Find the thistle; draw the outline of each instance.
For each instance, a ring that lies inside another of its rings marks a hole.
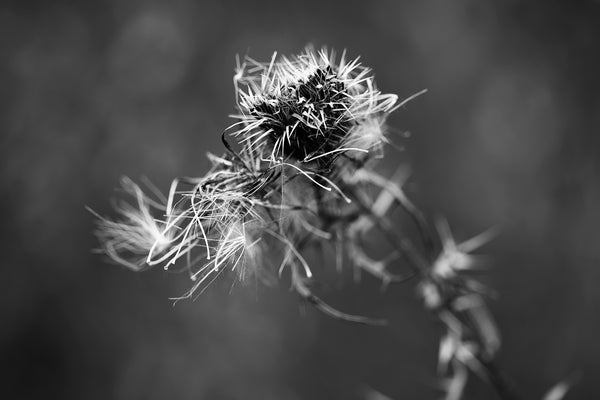
[[[207,155],[213,167],[202,177],[174,179],[166,197],[154,190],[157,200],[153,200],[128,178],[122,180],[124,191],[134,197],[135,204],[117,203],[118,220],[98,216],[97,235],[104,253],[114,261],[135,270],[158,265],[166,269],[175,267],[188,270],[193,283],[185,298],[201,293],[218,276],[229,269],[242,282],[251,274],[268,283],[283,277],[289,277],[292,289],[304,300],[330,316],[352,322],[381,325],[386,321],[341,312],[323,301],[312,289],[320,269],[329,267],[309,265],[307,254],[314,247],[330,247],[336,255],[335,269],[349,268],[370,273],[385,285],[418,278],[419,294],[425,306],[442,324],[446,331],[440,342],[439,367],[446,399],[459,399],[470,372],[489,380],[503,398],[515,398],[510,387],[494,367],[493,358],[500,345],[500,337],[486,305],[487,290],[471,273],[478,260],[470,253],[489,240],[490,232],[459,244],[455,242],[446,223],[439,222],[435,231],[426,217],[409,199],[402,187],[407,175],[403,169],[390,179],[376,172],[374,161],[382,156],[387,137],[386,120],[389,114],[423,92],[418,93],[399,103],[397,95],[383,93],[378,90],[371,70],[361,64],[358,58],[349,60],[326,49],[316,51],[309,47],[300,56],[278,57],[276,52],[268,63],[262,63],[248,57],[238,61],[234,77],[237,112],[231,116],[236,121],[221,135],[225,150],[221,156]],[[389,223],[388,214],[398,206],[412,219],[421,234],[415,242]],[[396,250],[391,254],[374,258],[363,244],[365,234],[379,230]],[[389,264],[402,258],[406,273],[390,273]]]

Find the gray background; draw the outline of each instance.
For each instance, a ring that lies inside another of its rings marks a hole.
[[[92,233],[93,221],[84,204],[106,214],[120,175],[147,176],[165,192],[172,177],[201,175],[207,170],[206,151],[221,152],[219,137],[234,109],[232,78],[237,52],[267,61],[274,49],[283,54],[297,53],[308,43],[346,49],[374,68],[380,89],[406,97],[426,87],[430,91],[390,117],[393,141],[405,151],[390,150],[381,170],[390,175],[401,162],[412,165],[411,195],[430,215],[447,217],[459,239],[465,239],[489,227],[498,225],[503,233],[482,251],[494,261],[486,279],[499,295],[492,305],[505,340],[498,360],[527,398],[539,398],[546,388],[577,370],[582,378],[568,399],[598,396],[600,313],[598,227],[600,223],[599,88],[600,2],[506,2],[457,1],[371,2],[360,1],[222,2],[110,0],[93,2],[4,1],[0,8],[0,182],[2,189],[0,316],[1,391],[9,398],[93,399],[360,399],[369,385],[396,399],[434,399],[436,395],[435,367],[439,327],[415,299],[412,283],[379,292],[379,283],[367,276],[357,285],[348,277],[321,289],[324,299],[347,311],[390,318],[390,328],[357,327],[332,320],[300,304],[284,282],[274,289],[255,284],[232,286],[231,278],[220,279],[196,301],[173,304],[167,298],[183,293],[190,283],[184,276],[156,270],[139,275],[110,264],[89,250],[97,245]],[[469,398],[493,398],[487,388],[476,382],[468,387]]]

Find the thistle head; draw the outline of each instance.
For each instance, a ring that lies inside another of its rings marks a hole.
[[[238,161],[227,156],[220,157],[208,155],[214,166],[206,175],[196,178],[174,179],[170,190],[166,209],[167,228],[174,232],[174,242],[169,252],[163,257],[152,259],[151,265],[162,263],[165,268],[176,263],[182,256],[186,255],[187,263],[193,278],[200,276],[205,277],[213,272],[217,272],[230,263],[237,265],[239,255],[245,251],[248,241],[247,226],[261,218],[257,210],[255,198],[250,195],[256,188],[256,180],[253,174]]]
[[[302,54],[291,58],[274,55],[270,63],[260,63],[248,57],[239,67],[234,80],[236,85],[238,114],[233,117],[240,121],[232,126],[238,128],[233,133],[243,147],[243,152],[275,164],[280,161],[300,163],[310,163],[320,169],[328,168],[342,153],[356,158],[362,158],[372,149],[379,146],[385,140],[382,127],[386,117],[395,107],[397,96],[392,94],[383,94],[377,89],[370,69],[361,65],[358,58],[350,61],[346,60],[345,51],[338,60],[333,51],[323,49],[318,52],[308,47]]]

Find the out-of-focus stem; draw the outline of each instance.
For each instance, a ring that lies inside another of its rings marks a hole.
[[[430,274],[430,265],[427,258],[420,254],[417,247],[413,244],[411,240],[405,237],[401,237],[393,228],[387,219],[373,212],[373,208],[367,204],[365,197],[358,192],[354,192],[354,196],[360,208],[371,217],[373,222],[383,233],[388,241],[394,246],[399,249],[406,259],[414,273],[422,278],[428,278]],[[497,366],[491,358],[484,357],[480,354],[476,354],[475,357],[478,363],[484,368],[486,377],[500,399],[507,400],[520,400],[522,399],[516,391],[513,385],[502,371]],[[428,224],[424,215],[400,190],[399,193],[394,193],[394,197],[407,213],[413,217],[420,229],[425,246],[426,251],[430,252],[434,251],[433,241]],[[435,254],[431,254],[430,259],[434,259]],[[395,190],[387,188],[393,192]]]

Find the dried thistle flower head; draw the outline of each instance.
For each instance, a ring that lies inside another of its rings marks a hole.
[[[166,228],[173,232],[174,239],[171,251],[159,258],[153,259],[150,264],[163,264],[165,269],[175,264],[185,255],[186,267],[195,283],[190,294],[228,267],[237,272],[240,279],[245,278],[261,252],[259,243],[261,238],[258,232],[263,222],[257,202],[253,194],[259,184],[260,180],[253,171],[234,158],[226,156],[220,157],[208,154],[214,166],[204,177],[195,178],[175,179],[171,185],[166,210]]]
[[[395,107],[398,97],[393,94],[383,94],[377,89],[370,69],[361,65],[358,58],[348,61],[344,51],[338,60],[335,53],[324,48],[319,51],[309,47],[301,54],[291,58],[274,55],[269,63],[261,63],[247,57],[238,68],[234,79],[239,113],[233,116],[239,121],[231,127],[236,129],[233,134],[243,146],[243,151],[273,164],[282,161],[317,164],[320,169],[328,168],[337,157],[344,155],[358,158],[381,145],[385,140],[383,126],[386,117]]]

